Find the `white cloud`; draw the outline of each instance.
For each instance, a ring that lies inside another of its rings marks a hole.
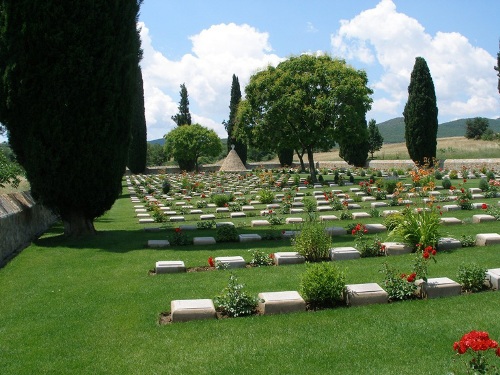
[[[496,59],[483,49],[473,46],[466,37],[458,33],[437,32],[434,36],[426,33],[424,28],[417,20],[397,11],[393,0],[382,0],[375,8],[364,11],[350,20],[342,20],[340,28],[331,38],[333,53],[349,60],[357,60],[365,64],[379,64],[384,71],[373,85],[375,99],[372,112],[395,111],[397,116],[401,116],[404,105],[407,99],[407,89],[416,56],[421,56],[425,58],[429,67],[435,86],[441,122],[464,116],[470,117],[483,116],[492,118],[500,116],[496,77],[492,72],[492,68],[495,64]]]
[[[311,33],[317,33],[319,31],[314,25],[312,22],[307,22],[306,31],[306,32]]]
[[[284,60],[273,53],[269,40],[269,35],[247,25],[225,24],[214,25],[189,38],[192,43],[192,53],[186,54],[178,61],[171,60],[155,49],[147,27],[144,23],[140,23],[142,45],[144,56],[141,64],[143,73],[145,96],[146,119],[148,127],[148,139],[160,138],[175,126],[170,117],[176,113],[179,99],[180,84],[185,83],[188,91],[191,112],[193,121],[214,129],[222,137],[227,137],[222,121],[228,117],[232,73],[238,76],[242,92],[252,74],[270,64],[275,65]]]

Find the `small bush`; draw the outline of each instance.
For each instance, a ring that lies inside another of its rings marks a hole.
[[[441,172],[442,171],[437,170],[434,172],[434,176],[436,180],[442,180],[443,176]]]
[[[293,240],[293,245],[295,249],[300,255],[304,256],[306,260],[314,262],[329,259],[329,250],[332,245],[331,238],[325,231],[325,227],[319,223],[309,222],[304,224],[300,232]]]
[[[486,268],[481,267],[474,263],[468,264],[463,263],[459,267],[457,275],[457,280],[462,286],[462,290],[466,292],[479,292],[485,288],[484,282],[485,278]]]
[[[238,241],[238,234],[237,230],[234,226],[228,225],[221,225],[223,226],[219,226],[216,230],[216,241],[219,242],[234,242]]]
[[[269,266],[273,265],[273,258],[268,254],[262,251],[258,250],[248,250],[252,252],[252,258],[250,262],[250,265],[257,267],[264,266]]]
[[[449,178],[452,179],[456,179],[458,178],[458,174],[457,170],[451,170],[449,173]]]
[[[322,262],[308,265],[306,271],[302,276],[300,290],[302,297],[314,308],[318,308],[331,307],[340,304],[343,300],[343,294],[345,287],[345,273],[338,266],[329,262]]]
[[[162,184],[162,191],[164,194],[168,194],[170,192],[171,186],[168,180],[165,180]]]
[[[227,206],[230,201],[232,201],[232,195],[226,194],[215,194],[211,196],[211,201],[218,207],[223,207]]]
[[[201,221],[198,221],[196,224],[197,228],[200,229],[211,229],[215,227],[216,225],[216,224],[215,220],[205,220]]]
[[[390,231],[397,227],[400,223],[404,221],[404,216],[400,213],[394,213],[385,217],[383,223],[386,228]]]
[[[394,179],[386,179],[384,183],[385,190],[386,190],[388,194],[393,194],[395,189],[396,189],[397,183],[398,181]]]
[[[259,194],[259,201],[263,204],[269,204],[273,202],[275,197],[275,193],[268,189],[262,189]]]
[[[489,185],[488,181],[484,178],[481,178],[479,182],[479,188],[483,191],[488,191],[490,186]]]
[[[395,269],[390,267],[387,263],[384,263],[384,268],[380,271],[385,274],[384,283],[384,288],[388,294],[390,301],[399,300],[403,300],[412,299],[416,297],[416,293],[417,288],[414,282],[416,277],[416,273],[411,273],[410,275],[402,274]]]
[[[463,248],[464,247],[471,247],[475,246],[475,240],[473,236],[469,235],[462,235],[459,240]]]
[[[222,291],[222,293],[214,298],[214,303],[217,310],[223,314],[232,317],[244,316],[256,313],[257,307],[259,299],[251,296],[243,291],[244,284],[238,284],[237,277],[233,274],[231,274],[229,280],[228,286]]]
[[[444,178],[442,181],[442,185],[444,189],[450,189],[452,185],[451,180],[447,178]]]

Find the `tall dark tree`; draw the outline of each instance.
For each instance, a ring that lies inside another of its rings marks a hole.
[[[403,111],[405,126],[405,133],[406,145],[411,159],[417,164],[422,165],[428,163],[431,167],[436,156],[438,121],[438,109],[433,81],[425,59],[417,56],[411,76],[410,83],[408,89],[408,100]]]
[[[139,34],[136,25],[141,0],[110,1],[106,0],[79,0],[77,6],[69,1],[0,0],[0,120],[8,129],[10,143],[26,173],[35,199],[58,213],[64,222],[65,235],[78,235],[95,233],[93,221],[110,208],[121,192],[121,183],[127,160],[133,104],[136,91],[137,68],[141,55]]]
[[[366,124],[366,120],[359,118],[358,121],[354,121],[348,129],[348,136],[343,138],[343,140],[339,142],[339,156],[349,164],[358,167],[364,167],[368,156],[369,147],[370,147],[368,130]]]
[[[497,72],[498,80],[498,91],[500,94],[500,50],[497,55],[497,66],[493,68],[498,72],[498,74]],[[500,48],[500,42],[499,44],[499,50]]]
[[[178,108],[179,112],[175,115],[170,118],[179,126],[186,125],[191,125],[191,115],[189,109],[189,104],[188,93],[184,83],[180,85],[181,90],[180,91],[180,100]]]
[[[144,172],[146,167],[147,153],[147,131],[144,106],[144,95],[142,73],[140,66],[138,66],[138,70],[136,84],[136,92],[133,104],[133,112],[131,128],[131,138],[129,148],[127,165],[131,172],[136,174]]]
[[[235,124],[238,107],[242,97],[239,81],[237,76],[233,74],[232,78],[231,93],[229,109],[230,109],[229,120],[223,122],[224,125],[228,134],[227,149],[228,152],[231,151],[231,146],[234,145],[235,146],[235,150],[243,163],[246,164],[248,151],[246,143],[239,139],[237,139],[233,133],[233,129]]]
[[[481,139],[482,135],[486,132],[489,126],[489,120],[485,118],[477,117],[473,119],[467,119],[465,125],[466,123],[466,130],[465,137],[469,139]]]
[[[368,124],[368,133],[369,151],[373,160],[374,156],[374,152],[378,151],[382,148],[383,144],[383,138],[380,132],[378,127],[376,125],[376,121],[373,119],[371,119]]]

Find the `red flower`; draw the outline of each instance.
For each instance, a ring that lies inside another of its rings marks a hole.
[[[481,207],[484,211],[485,210],[488,208],[488,205],[484,203],[483,203]]]
[[[495,352],[496,355],[500,357],[500,348],[499,346]]]
[[[269,214],[273,214],[271,213],[274,211],[270,210],[268,212]]]
[[[474,351],[485,351],[489,349],[496,349],[495,354],[499,355],[498,343],[490,338],[487,332],[477,331],[472,331],[464,335],[463,335],[459,342],[455,342],[453,346],[454,350],[458,351],[459,354],[462,354],[466,352],[468,348],[472,349]]]
[[[411,283],[412,282],[414,282],[416,277],[416,273],[412,273],[408,276],[407,281]]]
[[[424,252],[423,255],[424,258],[427,259],[429,258],[429,253],[428,252]]]
[[[210,267],[215,267],[215,262],[213,258],[211,256],[210,258],[209,256],[208,261]]]
[[[182,232],[181,231],[181,228],[177,227],[176,229],[175,227],[175,232],[178,233]]]
[[[434,248],[431,253],[434,257],[435,256],[437,252]]]
[[[467,181],[467,179],[464,178],[463,181],[465,184]]]
[[[276,258],[275,257],[274,253],[270,253],[272,254],[269,254],[269,257],[272,259]]]
[[[351,235],[355,235],[357,232],[354,228],[351,233],[353,234]]]
[[[424,252],[431,252],[433,249],[433,247],[431,246],[427,246],[424,250]]]
[[[365,228],[363,231],[363,233],[367,234],[368,232],[369,231]]]

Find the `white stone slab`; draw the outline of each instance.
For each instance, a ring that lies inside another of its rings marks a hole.
[[[458,225],[463,224],[463,221],[457,218],[453,217],[442,217],[440,220],[440,222],[444,225]]]
[[[498,269],[488,269],[486,273],[486,285],[491,288],[495,290],[500,290],[500,268],[496,268]]]
[[[229,208],[225,207],[217,207],[216,209],[216,213],[225,213],[230,211]]]
[[[496,219],[494,216],[485,214],[477,214],[472,216],[472,222],[475,223],[481,223],[485,222],[496,221]]]
[[[362,207],[359,204],[349,203],[347,207],[349,210],[354,209],[359,209]]]
[[[360,199],[364,202],[372,201],[376,201],[376,198],[372,196],[364,196]]]
[[[337,216],[333,215],[321,215],[319,218],[321,222],[328,221],[340,220],[339,219]]]
[[[285,219],[285,223],[288,224],[304,223],[304,219],[300,217],[289,217]]]
[[[242,211],[253,211],[257,209],[254,206],[250,205],[246,205],[242,206]]]
[[[383,242],[381,246],[385,246],[385,250],[386,254],[391,256],[396,255],[401,255],[410,253],[413,251],[412,247],[404,243],[396,242]]]
[[[192,224],[188,224],[184,225],[179,225],[179,228],[182,230],[196,230],[199,228],[196,225]]]
[[[175,300],[171,301],[171,316],[172,322],[182,322],[194,320],[207,319],[216,319],[216,313],[214,305],[212,300],[208,299],[196,299],[194,300]]]
[[[232,222],[219,222],[217,223],[216,224],[216,228],[218,228],[222,226],[229,226],[234,227],[234,223]]]
[[[347,260],[356,259],[360,258],[361,255],[359,251],[353,247],[337,247],[330,249],[330,259],[333,261]]]
[[[442,208],[443,211],[447,212],[452,211],[456,211],[461,210],[461,207],[458,205],[453,204],[451,205],[444,205]]]
[[[380,233],[385,231],[388,229],[382,224],[365,224],[365,227],[369,234],[372,233]]]
[[[279,266],[279,265],[298,264],[303,263],[305,262],[305,258],[296,252],[278,252],[274,253],[274,263]]]
[[[206,214],[204,215],[200,215],[200,220],[214,220],[216,218],[215,215],[211,214]]]
[[[282,237],[285,238],[292,238],[300,234],[300,231],[282,231]]]
[[[140,219],[139,220],[139,224],[148,224],[153,223],[155,222],[153,218],[142,218]]]
[[[378,201],[376,202],[372,202],[370,205],[371,208],[374,209],[388,206],[389,205],[385,202]]]
[[[297,291],[283,291],[281,292],[267,292],[259,293],[258,297],[260,300],[258,308],[261,313],[266,315],[271,314],[288,313],[293,312],[306,311],[306,304],[304,300]]]
[[[460,241],[454,238],[448,237],[444,237],[439,239],[437,245],[437,249],[441,251],[446,250],[451,250],[461,248],[462,246]]]
[[[427,297],[428,299],[437,298],[443,297],[456,296],[461,294],[461,285],[458,283],[446,277],[439,278],[428,278],[427,282],[421,281],[416,282],[420,286],[420,290],[424,297]]]
[[[239,242],[248,242],[259,241],[263,238],[260,235],[256,234],[240,234],[239,237]]]
[[[146,218],[150,217],[150,214],[144,213],[140,213],[136,214],[136,217],[141,218]]]
[[[193,240],[193,244],[196,245],[208,245],[215,244],[216,242],[215,238],[213,237],[194,237]]]
[[[368,283],[364,284],[350,284],[346,285],[346,302],[348,306],[358,306],[372,304],[384,303],[388,303],[388,295],[386,291],[376,283]]]
[[[304,211],[304,209],[300,208],[291,208],[290,210],[290,214],[294,214],[303,213]]]
[[[347,232],[345,228],[341,227],[329,227],[325,228],[325,230],[326,233],[331,236],[338,236],[345,235]]]
[[[253,227],[262,226],[270,226],[271,224],[266,220],[252,220],[251,222],[251,226]]]
[[[168,240],[148,240],[148,247],[153,248],[162,248],[170,246],[170,244]]]
[[[143,208],[138,208],[134,210],[136,211],[134,212],[139,213],[147,213],[147,209]]]
[[[489,245],[500,244],[500,234],[496,233],[483,233],[481,234],[477,234],[476,237],[476,246],[485,246]]]
[[[401,212],[397,210],[384,210],[382,213],[382,217],[386,217],[389,216],[393,214],[398,214]]]
[[[173,273],[186,272],[186,268],[184,262],[182,261],[158,261],[155,266],[155,270],[156,274]]]
[[[246,266],[245,260],[240,256],[229,256],[227,257],[216,257],[215,260],[216,265],[218,263],[225,264],[228,269],[237,268],[245,268]]]
[[[189,213],[192,214],[203,214],[203,210],[199,209],[191,209]]]
[[[356,212],[352,214],[352,218],[354,219],[358,219],[369,218],[372,216],[368,213],[364,212]]]
[[[275,203],[271,203],[273,204],[267,204],[266,207],[268,209],[275,209],[280,208],[280,205]]]
[[[243,212],[231,212],[230,215],[231,218],[239,218],[246,217],[246,214]]]

